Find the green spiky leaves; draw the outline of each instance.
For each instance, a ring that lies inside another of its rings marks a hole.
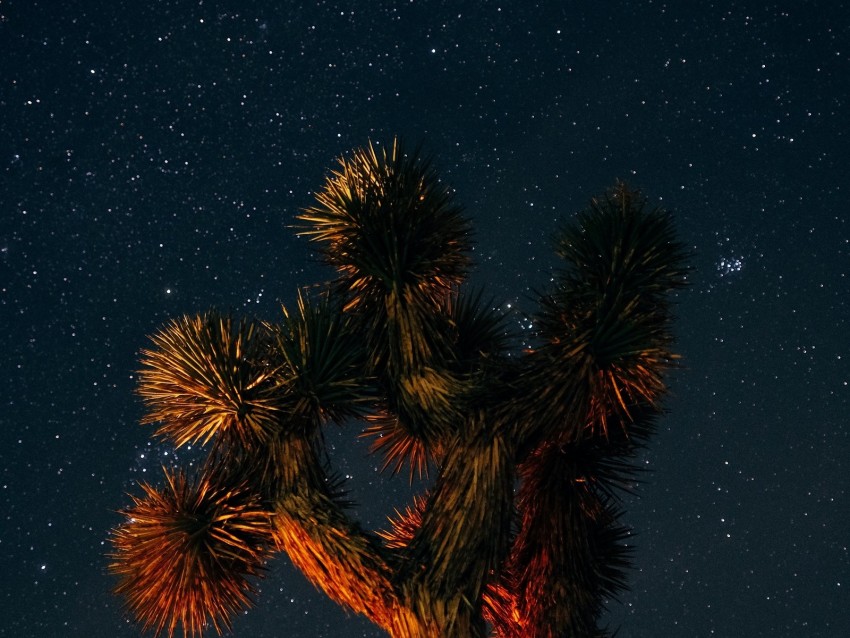
[[[249,605],[249,594],[254,590],[250,579],[261,574],[273,539],[269,512],[265,511],[246,483],[231,476],[224,480],[220,471],[207,471],[193,481],[182,474],[166,474],[166,485],[161,489],[142,483],[144,497],[133,497],[133,506],[123,511],[127,521],[115,530],[111,539],[114,549],[110,570],[121,578],[115,593],[125,596],[127,606],[146,630],[151,628],[157,636],[164,631],[171,638],[178,624],[182,624],[185,637],[200,637],[205,626],[210,625],[220,634],[224,628],[230,628],[232,616]]]

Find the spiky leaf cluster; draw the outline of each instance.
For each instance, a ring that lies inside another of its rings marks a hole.
[[[282,406],[275,368],[269,361],[271,341],[267,330],[260,325],[246,320],[237,321],[213,311],[202,315],[173,320],[151,337],[154,348],[143,350],[139,380],[138,392],[148,408],[144,423],[160,423],[156,434],[169,438],[178,446],[190,443],[205,444],[217,436],[248,449],[269,439],[278,426]]]
[[[385,319],[393,296],[405,291],[414,296],[408,299],[414,305],[434,308],[465,276],[470,264],[471,228],[460,207],[454,203],[452,191],[440,181],[428,158],[422,157],[417,150],[407,155],[396,139],[390,149],[376,150],[373,145],[354,151],[350,157],[339,158],[339,168],[328,177],[324,186],[316,195],[316,204],[303,212],[298,218],[307,223],[300,232],[323,245],[321,251],[326,261],[337,270],[336,290],[348,301],[348,307],[378,313]]]
[[[471,294],[453,293],[444,300],[442,311],[446,319],[446,329],[442,336],[451,352],[452,357],[441,360],[439,368],[430,367],[401,378],[398,389],[390,388],[388,404],[381,410],[367,416],[368,426],[363,432],[364,436],[374,438],[371,450],[383,454],[385,459],[383,469],[389,468],[394,475],[407,464],[412,481],[413,475],[426,476],[429,462],[441,458],[443,451],[442,439],[446,432],[454,432],[466,413],[480,403],[490,401],[492,378],[503,372],[508,343],[505,316],[483,301],[479,292]],[[417,428],[417,419],[424,419],[423,424]]]
[[[206,471],[193,481],[181,473],[165,473],[166,484],[162,489],[142,483],[143,497],[133,497],[133,506],[122,511],[128,520],[113,532],[113,562],[109,569],[120,577],[115,592],[126,597],[127,606],[144,628],[172,636],[180,623],[186,636],[200,637],[204,628],[210,624],[220,634],[224,628],[230,628],[233,615],[250,605],[249,595],[254,589],[251,579],[261,574],[273,538],[270,515],[247,483],[231,476],[222,476],[222,468]]]
[[[287,419],[296,423],[305,423],[314,429],[326,421],[341,423],[346,419],[362,415],[375,396],[371,377],[364,375],[366,352],[363,343],[352,330],[351,321],[325,295],[313,300],[299,292],[296,310],[291,312],[283,307],[283,321],[278,325],[268,324],[267,329],[273,336],[273,355],[278,383],[278,394],[284,397],[284,411]]]
[[[404,427],[400,424],[399,419],[385,407],[374,414],[367,416],[367,426],[363,431],[361,436],[373,439],[369,451],[381,454],[385,458],[380,470],[389,470],[392,475],[399,473],[404,467],[408,466],[410,482],[416,477],[421,479],[428,476],[428,463],[435,456],[439,456],[440,450],[429,449],[422,437],[413,435]]]
[[[439,394],[452,391],[451,384],[443,374],[436,378],[428,372],[452,354],[445,336],[447,326],[441,309],[446,299],[464,279],[470,265],[471,227],[461,208],[453,202],[453,193],[438,177],[429,160],[417,151],[407,154],[397,139],[389,149],[376,150],[371,144],[339,160],[339,169],[332,173],[316,196],[316,203],[298,217],[304,224],[299,231],[316,242],[325,261],[337,270],[337,278],[332,284],[335,295],[345,301],[344,309],[355,314],[363,324],[372,366],[395,378],[406,378],[407,392],[419,383],[431,403],[442,400]],[[420,382],[426,376],[430,381]]]
[[[636,479],[635,454],[651,434],[660,399],[666,390],[662,375],[676,358],[672,351],[670,293],[685,283],[685,251],[675,239],[669,214],[661,209],[649,209],[639,194],[620,183],[559,233],[555,245],[566,266],[555,279],[554,290],[543,297],[535,321],[541,342],[523,361],[519,387],[526,413],[517,413],[521,486],[516,499],[520,527],[503,580],[492,589],[493,606],[507,613],[493,622],[503,625],[502,636],[549,638],[564,635],[597,635],[596,625],[605,598],[614,597],[626,587],[625,571],[629,567],[628,530],[619,522],[618,489],[631,489]]]
[[[390,529],[377,532],[388,548],[395,549],[407,547],[413,539],[422,522],[422,517],[427,505],[427,495],[414,495],[412,504],[405,507],[403,511],[395,510],[395,517],[388,517]]]
[[[575,440],[586,435],[585,429],[607,435],[610,422],[629,423],[632,411],[645,405],[656,406],[666,389],[663,374],[678,356],[672,352],[670,293],[686,283],[686,250],[675,238],[671,217],[663,208],[648,208],[644,197],[620,183],[602,198],[593,199],[589,208],[578,215],[576,222],[565,227],[557,236],[556,247],[566,266],[556,279],[554,290],[541,298],[541,308],[535,322],[543,342],[529,358],[532,385],[540,388],[538,405],[541,419],[560,429],[563,440]]]

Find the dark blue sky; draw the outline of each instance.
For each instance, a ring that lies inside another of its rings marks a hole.
[[[423,142],[477,226],[475,283],[486,286],[498,303],[531,310],[530,292],[546,285],[554,261],[548,240],[556,226],[620,177],[675,211],[680,235],[696,254],[691,288],[679,295],[679,345],[686,363],[671,379],[674,395],[645,461],[652,472],[626,518],[639,535],[632,591],[610,609],[621,636],[850,636],[850,524],[848,407],[850,302],[847,117],[850,112],[850,9],[845,2],[455,2],[424,0],[341,2],[45,2],[7,0],[0,3],[0,492],[0,605],[3,636],[137,636],[110,592],[105,540],[136,479],[172,462],[173,450],[149,445],[132,379],[146,336],[168,318],[214,306],[273,320],[298,287],[326,277],[305,244],[287,228],[337,156],[352,147],[401,135],[411,144]],[[280,559],[262,584],[257,607],[236,621],[234,636],[379,636],[366,622],[346,617]],[[375,463],[351,432],[338,432],[335,445],[368,525],[379,526],[408,493],[404,479],[376,491]]]

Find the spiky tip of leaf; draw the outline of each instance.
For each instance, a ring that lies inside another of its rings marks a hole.
[[[403,512],[396,509],[396,517],[388,517],[391,526],[389,530],[381,530],[376,533],[384,540],[385,546],[391,549],[398,549],[406,547],[411,543],[422,523],[422,517],[427,505],[427,494],[425,495],[414,495],[412,505],[407,505]]]
[[[611,293],[613,287],[626,297],[633,298],[638,294],[647,303],[684,285],[688,269],[685,264],[688,254],[686,247],[677,240],[670,213],[661,207],[649,208],[645,196],[619,182],[602,197],[592,199],[588,208],[578,214],[577,222],[564,227],[556,237],[556,252],[567,264],[566,279],[597,291]]]
[[[429,452],[423,440],[415,436],[399,424],[398,419],[384,412],[381,412],[367,416],[368,426],[360,436],[374,438],[369,451],[383,454],[384,458],[382,470],[390,470],[393,475],[401,471],[404,466],[408,464],[410,481],[412,484],[415,475],[420,479],[428,477]]]
[[[470,265],[471,225],[453,199],[453,192],[439,179],[428,158],[422,157],[418,150],[407,155],[398,140],[394,140],[390,148],[377,149],[371,144],[339,159],[339,168],[328,177],[323,187],[316,195],[316,203],[297,217],[304,224],[298,227],[301,234],[321,243],[324,259],[338,271],[337,287],[349,301],[349,306],[375,310],[390,291],[413,287],[436,303],[464,278]]]
[[[263,326],[245,320],[237,322],[214,311],[203,315],[173,320],[151,338],[155,348],[143,351],[138,391],[149,410],[144,423],[160,422],[157,434],[171,439],[179,446],[188,443],[204,443],[219,435],[248,447],[267,439],[277,426],[280,408],[273,367],[269,362],[270,338]]]
[[[185,636],[200,637],[205,626],[211,624],[219,634],[230,625],[232,616],[249,605],[249,595],[254,590],[249,578],[260,575],[273,538],[270,515],[243,482],[219,486],[213,471],[207,471],[195,480],[188,480],[184,474],[166,474],[166,485],[161,489],[142,483],[144,497],[133,497],[133,506],[121,512],[128,518],[125,523],[113,531],[110,571],[121,578],[115,592],[125,597],[128,608],[145,628],[172,636],[178,624],[182,624]]]

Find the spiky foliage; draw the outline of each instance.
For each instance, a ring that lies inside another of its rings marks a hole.
[[[146,630],[151,628],[157,636],[165,631],[170,638],[180,623],[185,636],[200,637],[204,628],[210,624],[220,634],[224,628],[230,628],[232,615],[249,606],[249,594],[255,590],[250,579],[261,574],[272,540],[271,516],[247,483],[219,468],[211,468],[192,481],[182,473],[172,474],[166,471],[166,483],[163,489],[142,483],[143,497],[133,497],[133,506],[122,511],[128,520],[113,532],[113,562],[109,569],[121,578],[115,592],[125,597],[127,606]]]
[[[453,203],[453,192],[440,180],[429,159],[417,151],[407,154],[396,139],[390,148],[377,151],[373,145],[354,151],[350,157],[339,158],[339,168],[328,177],[324,186],[316,195],[316,204],[303,212],[298,218],[306,223],[300,233],[322,244],[321,252],[327,262],[337,270],[336,289],[347,302],[347,309],[358,309],[377,314],[375,325],[382,326],[392,309],[387,305],[398,305],[402,291],[409,293],[411,305],[434,309],[464,279],[470,264],[471,228],[460,207]],[[429,344],[419,344],[427,353]]]
[[[616,489],[633,486],[638,471],[632,458],[653,431],[652,420],[666,391],[663,374],[677,357],[672,351],[670,292],[684,284],[686,251],[675,239],[669,214],[660,208],[649,209],[641,195],[620,183],[604,197],[592,200],[590,207],[558,235],[556,245],[566,267],[555,279],[555,289],[541,299],[541,309],[535,320],[542,343],[526,357],[518,384],[523,412],[517,415],[521,486],[517,498],[520,527],[506,572],[508,585],[493,589],[495,603],[511,610],[500,635],[548,638],[563,635],[593,635],[603,598],[614,596],[624,588],[628,556],[622,542],[628,537],[616,505]]]
[[[427,495],[414,495],[413,502],[402,511],[396,510],[396,517],[388,517],[391,529],[377,532],[384,541],[386,546],[391,549],[407,547],[414,537],[417,529],[421,526],[422,516],[427,504]]]
[[[609,432],[609,419],[622,423],[632,422],[631,409],[641,405],[657,406],[666,389],[663,374],[678,357],[672,350],[670,293],[684,284],[687,270],[684,264],[687,253],[682,244],[676,241],[670,214],[662,208],[648,208],[644,197],[620,183],[603,197],[592,200],[589,208],[578,215],[577,222],[564,227],[557,237],[556,247],[566,266],[556,277],[554,290],[541,298],[541,309],[535,320],[542,343],[527,359],[529,388],[537,388],[533,424],[526,434],[532,442],[556,433],[562,442],[583,438],[587,428],[605,435]],[[552,428],[545,433],[538,428]]]
[[[289,422],[304,422],[314,429],[326,421],[341,423],[350,418],[361,416],[369,404],[376,399],[370,376],[363,373],[366,362],[366,352],[362,341],[352,329],[351,322],[325,295],[313,300],[299,292],[295,312],[283,308],[284,317],[281,324],[266,326],[274,339],[274,356],[279,395],[285,396],[284,411]]]
[[[464,279],[470,264],[471,227],[461,208],[453,202],[453,193],[438,177],[428,158],[415,151],[408,154],[396,139],[389,149],[376,150],[372,144],[339,159],[339,168],[328,177],[323,188],[316,195],[316,204],[302,212],[300,232],[319,244],[322,257],[338,272],[333,288],[337,296],[345,300],[345,310],[353,312],[365,323],[372,364],[382,372],[389,366],[389,374],[413,378],[442,358],[452,356],[445,338],[445,319],[441,309],[446,299]]]
[[[281,394],[277,386],[274,366],[269,363],[270,341],[269,334],[262,326],[245,320],[237,321],[213,311],[194,317],[185,316],[171,322],[150,338],[155,348],[143,350],[138,391],[149,410],[142,422],[160,424],[157,434],[171,439],[178,447],[188,443],[206,443],[217,436],[247,448],[268,440],[278,425],[281,406]]]
[[[445,299],[443,309],[447,322],[445,336],[452,349],[453,359],[444,362],[446,378],[451,380],[453,391],[445,398],[452,401],[451,409],[446,409],[442,418],[450,423],[457,419],[479,400],[489,400],[478,396],[480,392],[489,393],[490,381],[483,381],[486,377],[498,374],[508,347],[506,318],[489,304],[484,304],[480,291],[473,294],[452,294]],[[371,451],[383,454],[385,459],[382,469],[389,469],[395,475],[407,464],[411,481],[416,476],[422,478],[428,475],[428,460],[441,458],[445,446],[432,444],[429,449],[423,437],[413,435],[398,419],[398,411],[389,407],[366,417],[370,425],[363,431],[363,436],[373,438]],[[424,415],[433,420],[435,410],[443,406],[438,402],[432,402],[431,410]],[[415,401],[428,404],[428,399],[420,397]],[[428,375],[437,376],[433,370],[428,370]],[[403,413],[410,419],[412,410]]]
[[[499,365],[510,346],[507,316],[495,309],[492,299],[485,303],[481,290],[471,294],[455,294],[447,299],[445,311],[452,327],[454,357],[458,364],[460,374],[474,374],[490,364]]]
[[[371,144],[339,159],[339,168],[328,176],[323,188],[316,194],[316,204],[302,212],[300,232],[319,244],[322,258],[338,272],[332,286],[335,295],[344,300],[344,310],[353,314],[360,325],[369,351],[370,364],[386,394],[388,407],[399,418],[377,423],[374,431],[392,441],[383,448],[391,453],[390,465],[396,467],[398,454],[422,468],[438,449],[440,441],[458,418],[456,396],[464,391],[464,384],[450,369],[454,357],[451,328],[442,310],[465,277],[470,264],[471,226],[454,200],[453,193],[439,178],[430,161],[417,150],[408,154],[396,139],[389,148],[377,149]]]
[[[165,491],[146,486],[114,536],[113,570],[122,577],[119,587],[146,628],[172,633],[181,621],[188,635],[199,635],[205,621],[219,631],[244,600],[269,538],[269,515],[273,550],[285,551],[309,580],[346,608],[364,615],[396,638],[602,638],[597,622],[605,600],[623,591],[630,553],[629,532],[621,522],[620,491],[632,489],[640,475],[634,457],[650,437],[665,388],[663,375],[673,362],[669,293],[684,283],[683,247],[675,241],[669,216],[620,183],[558,234],[555,247],[565,263],[534,317],[537,342],[520,353],[513,353],[504,318],[478,295],[459,291],[469,265],[470,225],[426,159],[395,144],[382,150],[370,145],[342,159],[299,220],[336,275],[319,296],[301,296],[278,324],[238,323],[214,313],[172,322],[155,336],[153,349],[144,352],[139,390],[160,433],[181,443],[213,441],[207,467],[216,469],[195,482],[169,475]],[[393,473],[409,464],[411,475],[434,469],[433,483],[381,533],[371,534],[350,516],[342,484],[332,470],[322,430],[327,423],[347,424],[357,419]]]
[[[406,465],[409,470],[409,477],[411,484],[416,476],[420,479],[428,477],[428,466],[430,457],[440,457],[440,450],[428,449],[422,438],[412,435],[399,423],[399,419],[388,409],[384,408],[367,417],[368,426],[363,430],[361,436],[372,439],[370,451],[382,454],[385,459],[381,467],[382,471],[389,469],[392,475],[399,473]]]

